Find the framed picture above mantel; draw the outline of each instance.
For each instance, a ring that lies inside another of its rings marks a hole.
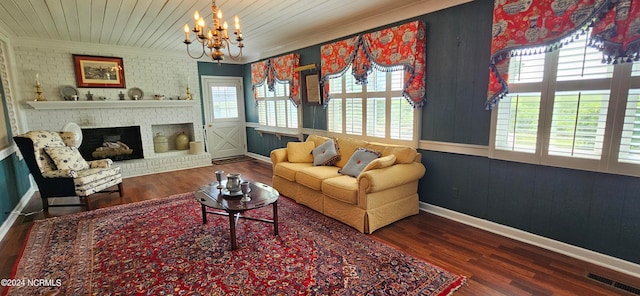
[[[83,55],[75,55],[74,53],[73,58],[77,83],[77,87],[82,88],[126,88],[124,72],[123,59],[118,57],[93,56]]]

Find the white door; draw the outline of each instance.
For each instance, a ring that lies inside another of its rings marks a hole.
[[[208,150],[213,159],[232,157],[246,154],[245,118],[244,113],[243,82],[241,77],[202,76],[202,81],[206,122],[206,133]]]

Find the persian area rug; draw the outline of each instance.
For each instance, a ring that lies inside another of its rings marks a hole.
[[[146,201],[36,221],[30,231],[23,254],[14,268],[14,279],[40,280],[4,290],[7,295],[41,295],[55,291],[62,295],[449,295],[466,282],[464,277],[451,273],[382,243],[345,225],[283,197],[278,200],[279,236],[273,236],[273,225],[244,219],[239,220],[237,229],[238,249],[230,251],[229,219],[225,216],[209,215],[207,225],[202,224],[201,207],[191,192],[162,199]],[[249,217],[272,218],[272,206],[244,213]]]

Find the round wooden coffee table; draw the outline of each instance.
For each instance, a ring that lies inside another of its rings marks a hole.
[[[209,214],[228,216],[230,225],[231,250],[237,249],[236,236],[236,224],[240,218],[248,220],[270,223],[274,225],[274,235],[278,235],[278,226],[277,203],[279,196],[279,192],[270,186],[259,182],[250,182],[251,189],[249,193],[251,200],[246,202],[241,201],[242,194],[225,195],[226,190],[218,189],[216,183],[201,187],[195,191],[195,197],[201,205],[202,209],[203,225],[207,220],[206,215]],[[272,204],[273,212],[273,220],[242,216],[243,213],[251,210],[264,207]],[[223,189],[227,181],[223,179],[222,183]]]

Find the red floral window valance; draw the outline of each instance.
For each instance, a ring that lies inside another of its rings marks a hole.
[[[426,60],[425,56],[426,38],[424,22],[418,21],[413,22],[374,32],[361,35],[321,46],[321,64],[323,91],[325,104],[329,101],[330,79],[342,76],[349,66],[352,65],[352,72],[358,84],[367,84],[367,75],[372,72],[372,66],[381,71],[389,71],[402,69],[405,71],[404,80],[403,94],[414,107],[419,107],[424,104],[425,96]]]
[[[258,99],[257,87],[261,86],[266,82],[270,91],[274,91],[274,85],[277,81],[284,82],[288,82],[290,87],[290,93],[289,97],[291,101],[296,107],[300,104],[299,85],[300,85],[298,72],[294,71],[295,68],[299,66],[299,54],[290,54],[288,55],[272,58],[251,64],[252,86],[256,100]]]
[[[493,20],[490,68],[490,77],[486,109],[492,109],[504,95],[508,94],[508,79],[509,57],[516,55],[545,53],[559,48],[564,43],[569,42],[583,34],[588,27],[593,27],[590,44],[603,52],[603,62],[612,63],[637,61],[640,57],[640,0],[542,0],[538,1],[524,0],[495,0]]]

